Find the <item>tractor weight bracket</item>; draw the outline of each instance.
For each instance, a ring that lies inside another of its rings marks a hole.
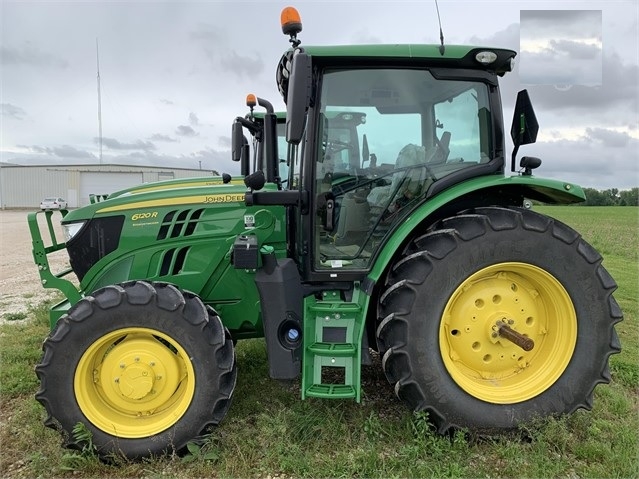
[[[520,347],[525,351],[531,351],[534,347],[534,341],[530,338],[520,333],[513,329],[504,322],[499,321],[498,326],[497,332],[499,336],[512,342],[516,345]]]

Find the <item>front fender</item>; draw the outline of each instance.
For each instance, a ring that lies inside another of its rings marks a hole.
[[[527,198],[551,204],[571,204],[585,201],[585,194],[582,188],[578,185],[561,181],[530,176],[482,176],[455,185],[428,199],[413,211],[395,231],[378,256],[376,262],[367,277],[375,283],[381,276],[398,250],[413,233],[416,228],[439,210],[470,195],[485,196],[495,199],[494,204],[510,205],[513,197]]]

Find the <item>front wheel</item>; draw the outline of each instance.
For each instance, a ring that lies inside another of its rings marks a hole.
[[[386,291],[381,296],[377,333],[380,351],[384,351],[383,368],[398,395],[412,410],[427,410],[442,433],[452,426],[485,429],[508,429],[534,417],[570,413],[581,407],[590,409],[595,384],[609,382],[608,357],[621,349],[613,325],[623,317],[612,295],[617,285],[601,265],[601,256],[573,230],[561,223],[527,209],[480,208],[439,222],[425,235],[412,242],[389,274]]]
[[[62,430],[69,448],[82,448],[71,431],[78,422],[84,424],[92,434],[92,441],[101,456],[120,455],[135,459],[182,449],[209,426],[220,423],[228,410],[236,379],[235,357],[233,345],[218,316],[196,296],[168,284],[137,281],[104,288],[81,300],[62,317],[43,345],[43,357],[36,369],[41,385],[36,397],[49,413],[46,424]]]

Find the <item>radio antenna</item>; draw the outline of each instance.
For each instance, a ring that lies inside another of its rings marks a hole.
[[[443,32],[441,24],[440,14],[438,6],[437,0],[435,0],[436,7],[439,25],[440,31],[440,41],[441,43],[439,49],[441,55],[443,56],[445,51],[444,43],[444,39]]]
[[[96,37],[96,53],[97,75],[97,89],[98,111],[98,118],[99,140],[99,162],[101,166],[102,164],[103,143],[102,132],[101,104],[100,72],[99,67],[99,53],[98,40]]]

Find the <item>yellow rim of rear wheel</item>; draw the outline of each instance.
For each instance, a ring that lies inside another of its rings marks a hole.
[[[173,338],[156,330],[145,328],[124,328],[106,334],[91,344],[80,359],[74,377],[75,396],[81,411],[94,426],[107,433],[121,438],[143,438],[162,432],[176,423],[184,414],[193,400],[195,388],[195,371],[187,353]]]
[[[563,373],[573,355],[577,336],[577,319],[572,301],[562,284],[548,272],[532,264],[509,262],[496,264],[483,269],[470,276],[455,290],[444,309],[439,332],[439,345],[444,364],[456,384],[473,397],[490,403],[505,404],[522,402],[538,396],[552,386]],[[529,352],[500,335],[500,327],[504,323],[521,336],[533,340],[534,346]]]

